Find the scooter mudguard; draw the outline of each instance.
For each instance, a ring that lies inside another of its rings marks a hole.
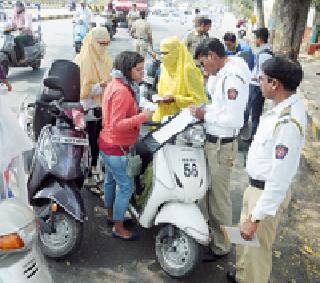
[[[194,203],[189,204],[187,203],[167,203],[162,207],[155,220],[155,225],[169,223],[177,227],[193,238],[199,243],[203,245],[208,245],[209,241],[209,230],[208,225],[205,219],[198,206]]]
[[[83,222],[84,218],[84,206],[83,201],[77,188],[75,184],[71,183],[61,183],[54,181],[47,186],[41,190],[37,192],[33,199],[49,199],[54,201],[60,206],[68,213],[77,220]]]

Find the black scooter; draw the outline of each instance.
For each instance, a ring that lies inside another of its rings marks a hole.
[[[70,94],[63,80],[64,76],[59,77],[52,75],[61,69],[61,65],[65,65],[63,70],[68,70],[68,66],[78,74],[78,70],[71,61],[59,60],[52,65],[56,72],[50,71],[44,81],[44,90],[36,102],[35,120],[39,121],[45,114],[52,118],[51,123],[41,125],[41,130],[34,129],[40,133],[38,137],[34,156],[28,183],[29,200],[40,220],[40,231],[39,242],[43,253],[49,257],[57,259],[65,257],[76,250],[82,239],[84,217],[85,213],[83,201],[80,194],[88,169],[89,155],[88,150],[89,144],[84,121],[84,111],[77,97],[70,98]],[[78,91],[78,85],[76,84],[70,89]]]

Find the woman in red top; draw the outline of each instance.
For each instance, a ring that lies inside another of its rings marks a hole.
[[[112,236],[126,240],[137,240],[137,236],[124,228],[123,223],[124,219],[124,215],[128,207],[128,204],[133,192],[133,178],[129,177],[126,172],[127,164],[126,154],[130,146],[134,145],[137,141],[141,124],[150,119],[153,113],[149,110],[145,110],[139,114],[139,100],[138,87],[137,83],[141,81],[143,77],[144,63],[144,58],[136,52],[125,51],[119,54],[114,61],[112,73],[112,80],[105,90],[102,105],[103,119],[102,124],[102,130],[100,134],[99,141],[100,153],[103,158],[107,168],[104,185],[104,202],[107,209],[107,214],[108,220],[114,222]],[[116,191],[116,184],[118,187]]]

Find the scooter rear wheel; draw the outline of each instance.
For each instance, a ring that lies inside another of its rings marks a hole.
[[[163,270],[171,277],[178,278],[185,277],[193,271],[199,260],[199,245],[194,239],[178,228],[171,225],[168,225],[161,228],[156,238],[155,248],[158,261]]]
[[[59,259],[63,258],[72,254],[76,250],[80,243],[82,238],[83,231],[83,227],[82,223],[78,221],[71,216],[66,212],[63,209],[55,213],[55,223],[56,233],[48,233],[40,230],[39,237],[39,241],[40,247],[43,253],[50,258]],[[47,222],[51,221],[47,218]]]

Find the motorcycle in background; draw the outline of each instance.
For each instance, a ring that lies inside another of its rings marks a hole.
[[[15,43],[15,38],[17,35],[17,31],[4,25],[0,25],[0,63],[4,68],[6,75],[8,74],[10,67],[32,67],[33,70],[38,70],[41,65],[41,61],[45,54],[45,45],[42,39],[41,28],[33,32],[33,34],[27,46],[24,46],[24,60],[18,61],[16,52]]]

